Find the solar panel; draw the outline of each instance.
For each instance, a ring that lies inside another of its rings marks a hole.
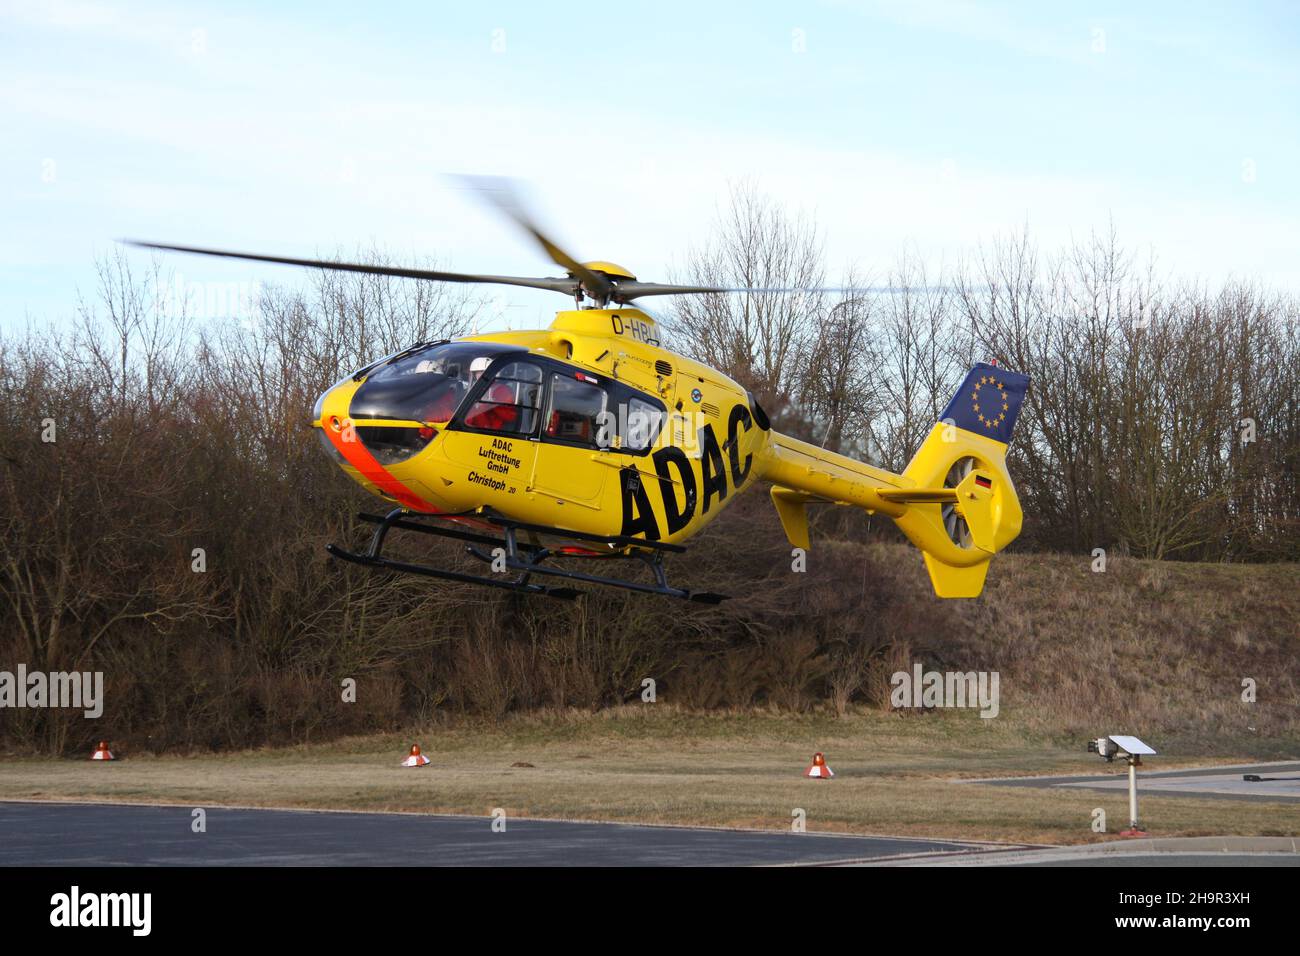
[[[1116,735],[1110,735],[1109,739],[1119,746],[1125,752],[1132,755],[1155,755],[1156,751],[1134,736]]]

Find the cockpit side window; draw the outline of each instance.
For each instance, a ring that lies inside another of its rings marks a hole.
[[[657,405],[638,397],[630,397],[626,405],[627,412],[625,425],[621,425],[624,450],[640,453],[650,449],[659,435],[665,418],[665,412],[662,405]]]
[[[471,429],[520,435],[531,435],[535,432],[542,401],[543,373],[539,365],[526,361],[514,361],[506,364],[496,371],[463,418],[464,426]]]
[[[606,422],[605,413],[608,406],[608,395],[605,389],[592,382],[581,380],[572,374],[557,373],[552,376],[551,404],[545,431],[545,438],[598,447],[600,443],[602,425]]]
[[[587,373],[567,371],[551,374],[551,394],[542,432],[542,441],[598,448],[604,450],[638,455],[647,453],[658,439],[665,417],[665,408],[661,403],[619,382],[601,380]]]

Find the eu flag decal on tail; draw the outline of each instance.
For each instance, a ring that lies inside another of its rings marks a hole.
[[[1029,384],[1029,377],[1024,374],[1010,371],[985,363],[979,363],[969,372],[964,382],[943,413],[942,421],[952,423],[964,430],[1008,444]]]

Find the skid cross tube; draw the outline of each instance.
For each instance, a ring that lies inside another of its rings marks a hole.
[[[486,511],[482,516],[487,520],[504,528],[513,528],[526,531],[609,545],[620,548],[641,548],[670,553],[685,553],[687,549],[681,545],[639,538],[623,536],[603,536],[582,532],[564,530],[516,521]]]
[[[503,523],[506,545],[506,565],[513,570],[560,577],[570,580],[621,588],[643,593],[658,594],[702,603],[717,604],[726,596],[703,592],[696,592],[672,587],[668,583],[662,561],[662,552],[657,552],[652,556],[639,552],[611,556],[623,559],[638,560],[650,568],[655,578],[654,585],[622,579],[588,574],[557,567],[544,567],[533,557],[521,557],[516,533],[520,526],[510,523]],[[590,540],[601,540],[589,536]]]
[[[397,508],[383,516],[361,513],[359,519],[377,525],[366,550],[357,554],[330,543],[326,550],[335,557],[366,566],[519,592],[569,599],[581,593],[573,588],[542,585],[530,581],[534,574],[711,604],[722,602],[727,596],[706,592],[695,592],[670,586],[663,563],[664,554],[685,552],[682,546],[621,536],[607,537],[518,522],[489,512],[458,515],[426,515]],[[470,574],[390,559],[381,554],[390,530],[395,528],[463,541],[470,556],[493,565],[502,550],[506,569],[519,573],[514,578]],[[653,584],[585,573],[542,563],[555,558],[630,560],[640,562],[651,570]],[[520,530],[527,534],[602,544],[610,549],[607,553],[567,554],[559,549],[520,540]],[[502,537],[420,522],[421,518],[437,521],[458,518],[489,522],[500,529]]]
[[[553,587],[530,583],[526,573],[512,580],[468,574],[419,564],[392,560],[381,555],[390,528],[395,527],[464,540],[478,540],[497,544],[497,539],[453,529],[437,528],[402,519],[406,509],[397,508],[382,518],[373,515],[361,514],[359,518],[378,524],[366,552],[358,554],[332,544],[325,546],[330,554],[343,560],[369,567],[435,578],[563,599],[573,599],[580,593],[573,588]]]
[[[393,512],[387,516],[359,513],[358,518],[364,521],[441,537],[480,544],[501,545],[502,539],[493,536],[450,528],[438,528],[400,517],[393,518]],[[526,543],[520,546],[524,550],[536,551],[544,549]],[[404,509],[396,509],[399,515],[404,513]]]

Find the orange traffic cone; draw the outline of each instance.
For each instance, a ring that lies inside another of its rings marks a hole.
[[[413,745],[409,755],[403,761],[401,765],[404,767],[421,767],[429,764],[430,760],[421,753],[421,748],[417,745]]]
[[[835,775],[825,761],[824,756],[821,752],[817,752],[813,757],[813,761],[805,773],[805,777],[816,779],[829,779]]]
[[[98,746],[92,754],[90,759],[96,761],[112,761],[116,759],[108,747],[106,741],[100,741]]]

